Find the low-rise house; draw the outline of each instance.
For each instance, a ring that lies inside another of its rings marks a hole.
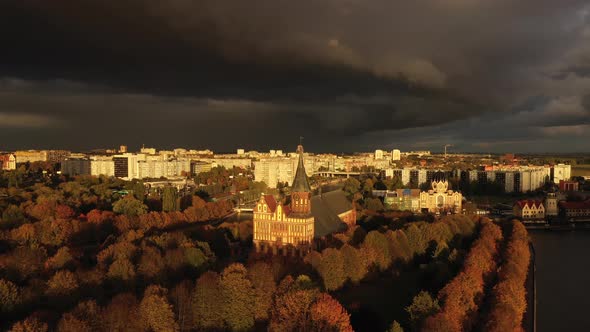
[[[520,200],[515,203],[513,207],[513,211],[515,216],[520,218],[524,220],[539,219],[545,219],[545,208],[543,202],[539,200]]]

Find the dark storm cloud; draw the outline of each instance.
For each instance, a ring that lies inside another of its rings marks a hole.
[[[486,116],[522,126],[519,135],[537,135],[537,128],[585,124],[584,98],[590,86],[586,70],[590,29],[587,1],[431,0],[416,2],[380,0],[331,0],[311,1],[262,0],[253,2],[230,0],[205,1],[175,0],[72,1],[8,0],[0,3],[0,78],[5,77],[0,104],[0,119],[7,114],[5,127],[18,128],[18,115],[40,117],[29,122],[48,125],[35,128],[35,138],[51,136],[61,144],[72,146],[67,135],[60,134],[64,127],[82,133],[89,117],[95,117],[95,135],[83,138],[90,147],[102,142],[98,128],[110,129],[109,145],[127,139],[139,144],[148,133],[158,132],[161,145],[184,145],[191,140],[222,149],[231,149],[233,141],[251,142],[253,148],[268,148],[274,144],[283,145],[302,134],[315,138],[318,147],[352,150],[381,144],[370,140],[386,140],[393,130],[412,129],[416,133],[450,127],[461,121],[474,121],[482,133]],[[475,137],[462,126],[457,137]],[[536,95],[544,101],[527,105]],[[222,137],[214,137],[220,128],[227,129]]]

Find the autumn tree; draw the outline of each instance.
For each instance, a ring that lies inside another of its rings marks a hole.
[[[51,268],[57,270],[61,269],[71,264],[74,260],[72,256],[68,247],[64,246],[59,249],[58,250],[55,255],[47,260],[46,265]]]
[[[203,330],[212,329],[221,329],[223,326],[223,300],[220,295],[221,291],[219,283],[219,277],[216,272],[206,271],[197,281],[192,296],[191,304],[193,320],[193,325],[195,329]]]
[[[143,325],[139,316],[139,304],[136,297],[133,294],[127,293],[115,295],[103,311],[103,324],[106,331],[121,332],[136,332],[143,331]]]
[[[64,296],[69,294],[76,290],[79,287],[77,278],[73,273],[67,270],[63,270],[56,272],[54,276],[48,281],[47,286],[47,294],[55,296]]]
[[[372,231],[367,234],[362,245],[362,247],[365,251],[369,257],[370,262],[374,263],[378,268],[379,270],[384,271],[390,267],[391,263],[391,256],[389,250],[389,244],[386,236],[378,231]]]
[[[130,281],[134,279],[135,275],[135,269],[133,265],[128,258],[124,257],[120,257],[115,260],[110,266],[107,273],[110,278],[118,279],[124,281]]]
[[[8,280],[0,279],[0,313],[7,313],[13,310],[13,309],[19,300],[19,292],[18,288],[15,284]]]
[[[386,332],[404,332],[404,330],[400,324],[400,323],[394,320],[392,324],[391,324],[389,328]]]
[[[422,321],[427,317],[437,313],[440,309],[439,305],[438,300],[432,298],[429,292],[422,291],[414,297],[412,303],[407,307],[405,309],[408,313],[410,317],[410,321],[415,330],[419,330]]]
[[[224,269],[221,275],[219,284],[223,301],[224,320],[228,329],[236,331],[250,329],[254,324],[255,319],[254,302],[254,291],[251,283],[247,276],[247,270],[242,264],[234,263]]]
[[[308,277],[298,278],[295,282],[290,276],[286,276],[280,283],[275,294],[271,311],[268,330],[272,332],[293,331],[310,330],[310,307],[320,293],[313,285]]]
[[[169,296],[173,306],[178,323],[179,331],[186,331],[190,330],[193,324],[192,309],[192,283],[188,280],[184,280],[178,284],[170,291]]]
[[[178,331],[179,328],[174,316],[174,312],[172,306],[167,299],[167,290],[159,286],[151,285],[145,290],[143,300],[140,302],[139,309],[140,316],[146,327],[151,330],[161,332],[171,332]]]
[[[350,316],[340,303],[329,295],[324,293],[319,295],[315,303],[312,304],[310,310],[310,314],[312,330],[330,332],[334,331],[343,332],[352,332],[353,330],[350,321]]]
[[[276,289],[276,285],[270,265],[264,262],[258,262],[248,268],[248,277],[252,284],[254,291],[253,293],[254,297],[254,316],[257,321],[266,321],[269,316],[269,310],[272,303],[272,297]]]
[[[333,248],[328,248],[323,251],[321,260],[317,270],[320,275],[321,276],[326,290],[332,291],[341,288],[345,282],[347,277],[344,268],[344,259],[340,250]]]
[[[29,317],[22,321],[20,321],[14,324],[9,331],[10,332],[48,332],[48,325],[44,322],[33,316],[29,316]]]
[[[367,272],[367,265],[366,258],[363,256],[361,251],[350,245],[346,244],[341,247],[340,251],[343,259],[344,272],[346,276],[352,283],[357,284],[366,276]]]
[[[343,190],[347,193],[348,197],[352,197],[355,193],[359,192],[361,184],[358,180],[352,177],[348,177],[344,183]]]

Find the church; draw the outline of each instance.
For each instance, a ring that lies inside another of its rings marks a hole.
[[[448,182],[444,173],[439,171],[440,172],[435,173],[432,179],[431,184],[432,189],[420,193],[420,210],[423,212],[438,213],[442,214],[453,213],[462,213],[462,200],[463,198],[461,193],[449,189]]]
[[[298,164],[292,184],[290,197],[284,205],[277,201],[275,196],[262,194],[254,209],[253,224],[253,240],[256,250],[266,252],[270,250],[274,253],[282,249],[284,254],[288,250],[304,253],[310,251],[314,246],[314,240],[332,233],[343,231],[350,225],[356,223],[356,211],[346,197],[344,192],[340,190],[324,194],[317,195],[312,197],[312,190],[305,171],[302,144],[297,147],[298,157]]]

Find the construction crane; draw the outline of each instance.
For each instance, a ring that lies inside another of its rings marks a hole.
[[[447,145],[444,145],[444,156],[446,160],[447,157],[447,149],[448,147],[452,147],[454,145],[449,144],[445,144]]]

